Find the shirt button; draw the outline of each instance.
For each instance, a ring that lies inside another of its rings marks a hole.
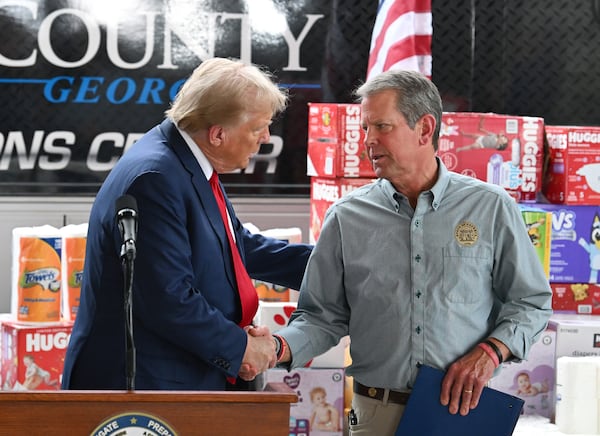
[[[417,326],[415,330],[417,334],[420,334],[421,333],[421,329],[420,326]]]
[[[418,254],[416,257],[415,255],[415,260],[418,262],[420,262],[421,258],[420,254],[419,256]]]
[[[417,298],[420,298],[422,295],[422,293],[419,289],[416,293]]]
[[[420,222],[421,221],[417,220],[415,222],[415,227],[419,228],[418,227],[420,226]]]

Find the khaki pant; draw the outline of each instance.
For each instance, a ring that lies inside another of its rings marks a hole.
[[[352,406],[357,419],[357,424],[353,425],[349,425],[349,432],[350,436],[394,436],[396,430],[406,405],[387,402],[387,392],[382,401],[355,394],[353,395]]]

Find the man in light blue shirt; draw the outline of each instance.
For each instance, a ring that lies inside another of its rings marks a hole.
[[[477,405],[483,388],[503,360],[525,359],[531,346],[545,328],[551,313],[551,291],[540,261],[530,240],[517,203],[500,187],[448,171],[436,154],[442,111],[441,100],[436,86],[422,74],[405,71],[388,71],[362,85],[356,92],[362,101],[362,121],[366,134],[365,144],[379,180],[346,195],[329,209],[302,283],[297,309],[287,327],[277,332],[278,360],[292,368],[299,367],[336,344],[342,336],[350,335],[352,363],[346,374],[354,377],[353,417],[350,427],[351,434],[394,434],[421,363],[446,370],[440,401],[453,413],[466,414]]]

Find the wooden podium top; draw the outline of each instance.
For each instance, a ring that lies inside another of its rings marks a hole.
[[[289,428],[290,404],[299,401],[296,395],[285,383],[268,383],[264,391],[255,392],[219,391],[6,391],[0,391],[0,434],[23,435],[35,434],[54,435],[100,435],[104,436],[133,434],[160,435],[246,435],[287,435]],[[123,432],[126,419],[137,424],[133,433]]]

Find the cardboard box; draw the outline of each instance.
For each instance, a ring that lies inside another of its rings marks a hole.
[[[65,355],[72,328],[73,322],[61,322],[35,325],[9,321],[3,321],[0,327],[0,333],[2,337],[2,347],[0,356],[3,382],[2,390],[59,390],[61,381]]]
[[[344,376],[344,369],[322,369],[306,368],[289,371],[282,369],[271,369],[266,371],[266,383],[273,383],[285,382],[298,396],[298,402],[290,404],[290,430],[289,435],[334,436],[343,436]],[[321,397],[323,402],[321,406],[317,406],[317,394]],[[317,413],[313,420],[313,413]]]
[[[564,356],[578,357],[587,356],[600,356],[600,317],[586,315],[570,314],[553,314],[548,323],[548,329],[556,331],[556,358]]]
[[[518,202],[535,202],[538,194],[542,188],[544,122],[542,118],[505,115],[489,113],[444,112],[442,119],[438,151],[438,156],[450,170],[504,187]]]
[[[529,236],[543,267],[547,277],[549,277],[550,271],[550,257],[551,243],[552,221],[552,212],[524,204],[520,204],[519,206],[528,231]]]
[[[536,207],[552,212],[552,228],[550,262],[550,273],[549,280],[553,283],[587,283],[591,284],[598,283],[600,264],[600,206],[573,206],[537,203]]]
[[[318,239],[326,212],[332,204],[346,194],[362,186],[374,181],[374,179],[366,178],[342,178],[332,179],[313,177],[311,181],[310,208],[309,243],[314,244]]]
[[[594,284],[580,283],[550,283],[553,292],[552,299],[552,307],[555,312],[572,313],[592,315],[600,315],[600,286]]]
[[[297,306],[297,302],[291,302],[283,303],[259,301],[259,306],[255,320],[255,324],[267,326],[271,332],[275,332],[281,329],[287,325],[292,314]],[[345,361],[345,350],[349,344],[349,337],[343,337],[338,344],[326,352],[314,358],[305,365],[306,367],[317,368],[343,368]]]
[[[361,123],[361,108],[358,104],[320,103],[309,103],[307,171],[307,175],[332,178],[341,177],[351,178],[368,177],[376,177],[364,143],[365,135]]]
[[[489,381],[490,387],[518,397],[524,400],[523,414],[532,415],[538,415],[553,419],[555,411],[555,400],[556,388],[555,384],[556,338],[556,331],[546,330],[538,341],[532,346],[527,360],[520,362],[508,362],[502,364],[500,373]]]
[[[548,165],[544,179],[543,192],[548,201],[553,203],[573,205],[589,205],[600,204],[600,127],[558,126],[546,126],[546,135],[548,146]]]

